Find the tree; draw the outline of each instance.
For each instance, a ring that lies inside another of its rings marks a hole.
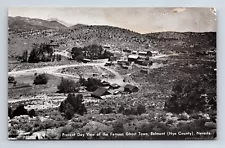
[[[62,78],[60,83],[57,87],[60,93],[69,93],[78,92],[79,90],[80,85],[79,82],[77,83],[72,80]]]
[[[22,62],[27,62],[28,60],[28,51],[27,50],[23,52],[22,57]]]
[[[72,93],[69,93],[66,99],[62,102],[61,103],[59,107],[59,111],[64,113],[65,117],[65,118],[70,119],[72,118],[75,113],[82,115],[87,112],[86,108],[83,103],[83,96],[82,94],[78,94],[76,95]]]
[[[41,84],[47,84],[48,80],[48,78],[46,74],[40,74],[36,76],[33,83],[36,85]]]
[[[191,82],[187,80],[180,80],[182,81],[178,81],[177,84],[175,84],[172,90],[173,92],[172,96],[165,102],[165,110],[175,113],[180,113],[184,112],[191,113],[199,111],[205,111],[205,109],[206,101],[204,96],[201,95],[204,94],[205,94],[205,89],[197,82]]]
[[[8,83],[14,83],[15,82],[15,78],[12,76],[8,76]]]
[[[77,47],[73,47],[71,53],[73,59],[76,59],[76,57],[82,54],[82,48]]]
[[[19,105],[13,112],[13,117],[16,116],[24,115],[28,115],[28,113],[26,109],[25,110],[24,105]]]
[[[94,91],[100,86],[102,86],[101,80],[93,78],[88,78],[84,85],[88,88],[85,88],[89,91]]]

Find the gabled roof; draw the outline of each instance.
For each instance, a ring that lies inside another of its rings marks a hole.
[[[92,94],[92,96],[99,98],[102,98],[100,97],[108,94],[110,94],[107,90],[106,88],[100,87],[96,89]]]

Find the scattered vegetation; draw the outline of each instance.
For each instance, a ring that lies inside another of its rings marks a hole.
[[[43,84],[47,84],[48,82],[48,78],[46,74],[40,74],[36,76],[33,83],[36,85]]]
[[[204,112],[206,108],[205,105],[206,105],[206,101],[204,96],[201,95],[205,94],[205,89],[200,86],[200,83],[194,82],[195,83],[190,82],[192,83],[182,80],[180,81],[178,81],[176,85],[175,85],[173,89],[173,93],[170,99],[167,100],[165,104],[165,109],[170,112],[177,113],[181,113],[185,111],[185,112],[190,113],[201,111]]]
[[[71,93],[78,92],[79,90],[80,84],[79,82],[75,82],[75,81],[63,78],[62,77],[60,84],[57,86],[59,94],[60,93]]]
[[[82,102],[83,102],[83,95],[81,94],[77,94],[77,95],[70,93],[69,93],[65,101],[61,102],[59,109],[60,112],[63,112],[66,119],[71,119],[75,113],[82,115],[83,115],[87,112],[86,108]]]

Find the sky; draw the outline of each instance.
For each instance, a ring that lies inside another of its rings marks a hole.
[[[57,7],[41,7],[43,8],[35,7],[12,7],[8,9],[8,16],[18,16],[34,18],[38,18],[47,20],[49,19],[56,18],[63,21],[69,25],[81,24],[94,25],[107,25],[120,27],[135,31],[141,33],[160,32],[165,31],[169,31],[186,32],[190,31],[195,32],[205,32],[216,31],[216,10],[213,8],[193,8],[189,7],[185,8],[143,8],[139,7],[127,8],[105,8],[101,8],[73,7],[69,8]]]

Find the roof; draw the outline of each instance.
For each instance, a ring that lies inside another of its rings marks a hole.
[[[112,86],[110,87],[117,88],[121,86],[115,83],[114,83],[110,85]]]
[[[129,55],[128,58],[134,59],[138,59],[139,56],[137,55]]]
[[[148,53],[144,51],[140,51],[139,54],[146,54]]]
[[[92,96],[98,97],[102,97],[101,96],[109,94],[109,93],[106,88],[100,87],[96,89],[92,94]]]

